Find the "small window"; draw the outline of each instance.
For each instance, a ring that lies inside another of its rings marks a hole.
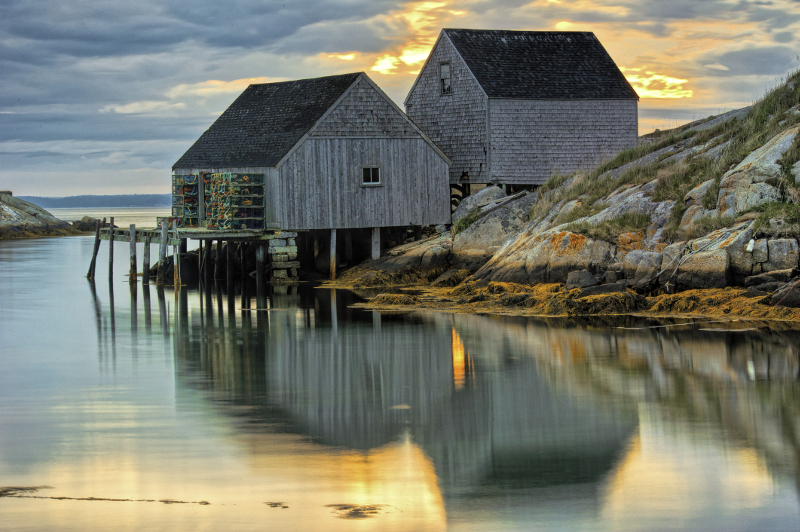
[[[361,170],[363,171],[362,178],[362,185],[367,186],[373,186],[381,184],[380,173],[380,167],[365,167]]]
[[[441,94],[450,94],[452,89],[451,84],[450,66],[449,63],[441,63],[440,66],[440,78]]]

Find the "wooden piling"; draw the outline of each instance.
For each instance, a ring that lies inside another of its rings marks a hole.
[[[221,280],[222,266],[222,261],[223,257],[222,253],[223,249],[222,240],[217,240],[216,249],[215,261],[214,278],[216,280]]]
[[[157,276],[157,286],[162,288],[165,284],[165,279],[167,267],[167,243],[168,239],[167,226],[166,222],[162,221],[161,224],[161,231],[159,249],[159,258]]]
[[[336,250],[336,243],[337,229],[333,228],[330,233],[330,270],[331,280],[336,280],[336,267],[337,263]]]
[[[185,239],[181,239],[173,249],[173,262],[174,282],[174,286],[177,296],[177,292],[181,285],[181,274],[180,270],[181,256],[181,251],[185,246]],[[174,222],[173,227],[175,238],[178,238],[177,222]]]
[[[113,257],[114,245],[113,247],[114,239],[114,217],[110,217],[109,232],[109,279],[113,277]]]
[[[256,243],[256,275],[257,299],[263,292],[265,280],[265,272],[266,252],[265,245],[261,243]]]
[[[100,220],[96,220],[96,231],[92,257],[87,275],[87,279],[94,280],[95,275],[96,260],[100,245],[101,224]],[[106,222],[104,218],[103,223]]]
[[[145,232],[143,240],[143,245],[144,249],[143,254],[143,269],[142,276],[143,274],[142,284],[149,284],[150,276],[150,256],[151,232]]]
[[[228,241],[225,246],[226,250],[226,270],[227,284],[229,288],[233,286],[234,282],[235,271],[234,260],[234,247],[232,242]]]
[[[212,246],[213,240],[205,240],[204,256],[202,262],[203,267],[202,271],[203,277],[206,281],[210,278],[211,271],[211,258]]]
[[[137,283],[137,270],[136,247],[136,229],[135,224],[130,224],[129,230],[130,234],[130,261],[129,278],[129,282],[133,283]]]
[[[377,227],[372,229],[372,239],[371,256],[372,260],[376,260],[380,258],[381,229]]]

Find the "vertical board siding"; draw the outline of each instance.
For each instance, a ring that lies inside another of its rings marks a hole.
[[[503,183],[543,184],[551,175],[570,173],[582,168],[589,169],[612,157],[622,150],[636,146],[638,131],[637,100],[533,100],[491,99],[489,106],[491,133],[492,180]]]
[[[423,138],[308,138],[279,168],[281,182],[292,191],[286,194],[281,227],[287,229],[318,229],[399,226],[411,224],[429,225],[449,222],[449,186],[447,180],[447,164]],[[363,187],[361,169],[365,166],[377,166],[381,168],[381,186]]]
[[[450,182],[457,183],[461,181],[462,172],[468,172],[470,181],[479,183],[488,181],[487,156],[486,152],[487,142],[487,111],[488,99],[449,40],[442,36],[406,100],[406,113],[436,144],[452,161],[449,174]],[[449,62],[451,67],[451,93],[442,95],[440,90],[439,65],[444,62]]]

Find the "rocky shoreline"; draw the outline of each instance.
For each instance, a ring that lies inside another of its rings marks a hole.
[[[80,235],[94,229],[94,225],[90,230],[79,225],[60,220],[41,207],[15,197],[9,191],[0,192],[0,240]]]
[[[640,145],[593,170],[554,178],[534,192],[507,195],[498,187],[488,187],[467,198],[454,213],[452,229],[438,228],[440,234],[390,250],[381,259],[360,265],[328,285],[361,289],[413,287],[413,293],[380,295],[368,304],[371,308],[447,308],[455,311],[561,315],[645,313],[649,315],[702,315],[790,321],[800,318],[800,155],[800,73],[796,73],[754,106],[640,139]]]

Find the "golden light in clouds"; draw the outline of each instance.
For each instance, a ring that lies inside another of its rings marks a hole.
[[[328,56],[328,57],[335,58],[345,61],[352,61],[356,58],[356,54],[354,53],[349,53],[345,54],[333,54]]]
[[[693,95],[693,89],[684,88],[684,84],[688,83],[688,79],[682,79],[647,71],[643,74],[639,73],[641,69],[627,69],[621,67],[622,72],[641,98],[655,98],[670,99],[691,98]]]
[[[370,70],[383,74],[396,74],[400,64],[413,67],[420,65],[425,61],[441,29],[452,18],[464,15],[466,12],[448,8],[452,2],[448,1],[435,2],[413,2],[404,4],[401,9],[389,12],[385,17],[385,23],[391,26],[401,25],[407,28],[406,33],[409,37],[400,45],[391,50],[388,50],[376,59]],[[413,72],[404,70],[403,74],[414,74],[420,69],[416,68]]]

